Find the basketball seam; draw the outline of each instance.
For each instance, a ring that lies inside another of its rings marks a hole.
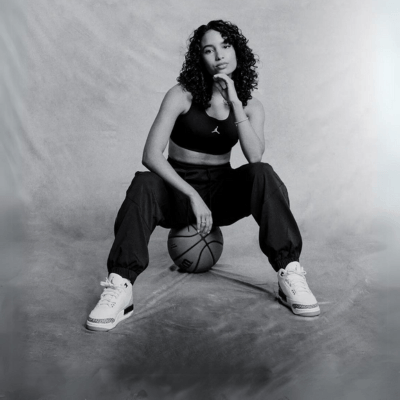
[[[213,252],[212,252],[210,247],[208,244],[207,247],[211,255],[213,261],[213,265],[217,264],[216,263],[216,262]]]
[[[206,242],[204,239],[205,245],[200,252],[196,265],[193,271],[194,272],[196,272],[199,263],[203,252],[206,248],[208,249],[211,255],[213,261],[213,265],[217,264],[216,263],[215,257],[209,245],[213,243],[217,243],[222,245],[224,244],[220,242],[215,240],[210,242]]]
[[[193,270],[193,273],[195,273],[198,267],[199,261],[200,263],[201,256],[203,252],[205,247],[203,247],[198,256],[197,262]],[[205,242],[205,238],[204,237],[200,235],[200,241],[198,243],[201,241]],[[195,226],[191,225],[191,227],[196,230],[197,230]],[[208,236],[208,235],[209,234],[205,235]]]
[[[206,247],[205,245],[200,252],[198,257],[196,265],[193,270],[193,273],[195,273],[198,267],[199,261],[200,263],[201,256]]]
[[[195,236],[199,234],[197,232],[194,234],[189,236],[183,235],[170,236],[168,237],[169,239],[178,238],[190,238]]]
[[[179,255],[177,257],[173,258],[173,262],[174,261],[181,257],[196,246],[198,246],[196,245],[202,241],[203,240],[200,240],[197,242],[185,251]]]
[[[209,242],[208,243],[208,244],[215,243],[217,243],[223,245],[223,242],[217,241],[218,240],[214,240]]]
[[[193,272],[195,272],[197,269],[199,262],[201,258],[201,256],[205,248],[207,247],[211,255],[213,262],[213,266],[215,263],[215,259],[213,254],[209,246],[209,243],[204,239],[211,233],[209,232],[206,236],[202,237],[201,238],[205,245],[201,251],[199,255],[197,263],[195,268]]]
[[[209,246],[209,243],[205,242],[206,244],[206,246],[210,253],[213,261],[213,266],[215,263],[215,259],[213,254]]]

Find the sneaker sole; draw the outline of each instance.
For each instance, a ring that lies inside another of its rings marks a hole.
[[[134,307],[133,304],[122,310],[120,311],[114,321],[110,321],[109,322],[110,318],[102,320],[108,322],[101,322],[101,320],[96,320],[92,319],[89,317],[86,323],[86,326],[89,330],[105,332],[115,328],[118,323],[126,319],[132,315]]]
[[[296,315],[306,317],[312,317],[320,315],[320,308],[318,304],[314,305],[306,305],[302,304],[294,303],[289,300],[287,300],[287,296],[279,289],[278,296],[278,298],[282,304],[286,306],[291,309],[292,312]]]

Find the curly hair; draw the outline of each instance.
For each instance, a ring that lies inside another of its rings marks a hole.
[[[188,50],[185,56],[185,60],[177,80],[185,90],[192,94],[194,102],[200,104],[205,108],[209,108],[212,95],[212,88],[213,80],[211,75],[207,72],[202,58],[201,47],[201,40],[203,36],[207,31],[212,30],[218,31],[227,43],[232,45],[236,53],[237,63],[237,67],[232,75],[238,97],[245,107],[248,101],[252,98],[251,93],[257,86],[257,65],[258,59],[247,45],[248,41],[237,26],[227,21],[215,20],[210,22],[206,25],[202,25],[194,31],[188,42]]]

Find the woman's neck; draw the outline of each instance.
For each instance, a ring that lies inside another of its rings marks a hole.
[[[228,104],[223,97],[217,88],[213,86],[212,97],[211,102],[216,105],[222,104],[226,105]]]

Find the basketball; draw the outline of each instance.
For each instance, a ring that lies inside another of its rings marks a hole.
[[[187,272],[196,273],[205,272],[211,269],[217,262],[222,254],[223,246],[223,236],[219,227],[213,227],[209,234],[203,236],[198,233],[195,225],[191,225],[184,228],[178,229],[171,229],[168,238],[168,251],[170,256],[175,264],[180,269]]]

